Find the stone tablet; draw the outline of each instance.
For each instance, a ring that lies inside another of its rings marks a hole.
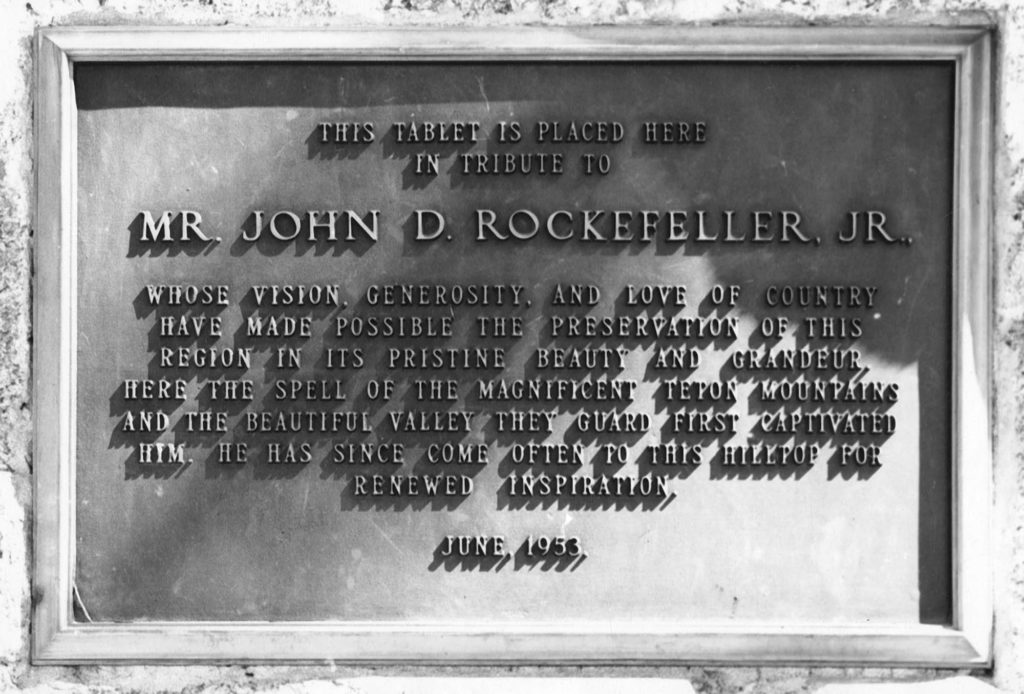
[[[651,31],[318,33],[52,31],[41,34],[40,194],[36,331],[39,607],[35,658],[46,661],[187,659],[566,662],[717,661],[975,664],[987,662],[989,612],[985,549],[970,542],[985,514],[988,467],[987,34],[974,31]]]

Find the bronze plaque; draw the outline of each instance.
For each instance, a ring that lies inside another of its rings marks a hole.
[[[959,467],[960,299],[958,68],[956,59],[816,59],[652,56],[630,55],[399,56],[292,61],[240,60],[83,61],[73,67],[75,196],[73,255],[72,526],[69,625],[226,624],[428,625],[512,633],[521,628],[663,632],[706,624],[737,628],[956,630],[954,484]],[[659,653],[672,661],[708,656],[679,649]],[[842,652],[819,655],[808,645],[808,660],[843,660]]]

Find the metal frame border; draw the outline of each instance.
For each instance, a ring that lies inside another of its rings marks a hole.
[[[32,661],[38,663],[323,662],[433,664],[644,664],[873,665],[983,667],[991,665],[993,616],[991,355],[992,315],[992,40],[990,27],[933,28],[913,27],[659,27],[537,27],[286,30],[176,27],[74,27],[42,29],[36,35],[36,175],[33,333],[34,467],[35,472]],[[689,623],[673,627],[580,623],[506,625],[369,622],[198,622],[83,624],[72,621],[71,575],[74,568],[76,316],[77,193],[75,63],[99,61],[340,61],[353,60],[713,60],[717,61],[946,60],[956,63],[954,205],[952,422],[953,616],[952,626],[777,626]]]

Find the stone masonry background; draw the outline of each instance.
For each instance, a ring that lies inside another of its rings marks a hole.
[[[984,0],[350,0],[95,0],[0,0],[0,691],[53,692],[349,692],[345,678],[370,675],[537,676],[650,676],[689,679],[697,692],[814,692],[830,684],[865,685],[864,691],[890,692],[883,683],[907,685],[971,674],[1008,692],[1024,692],[1024,2]],[[995,495],[992,533],[996,592],[995,670],[988,674],[909,669],[767,668],[417,668],[346,668],[329,663],[311,667],[215,666],[33,667],[28,663],[31,594],[32,492],[31,312],[33,164],[33,39],[36,28],[54,25],[202,25],[331,27],[423,25],[446,26],[636,24],[695,25],[991,25],[996,27],[994,168],[994,241]],[[968,691],[965,681],[946,681],[941,691]]]

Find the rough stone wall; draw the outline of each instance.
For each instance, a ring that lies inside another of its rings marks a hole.
[[[28,665],[31,541],[31,264],[33,179],[32,94],[33,72],[32,41],[36,27],[66,24],[177,24],[282,26],[566,24],[849,24],[947,25],[988,23],[997,26],[995,169],[995,332],[993,342],[996,390],[994,555],[996,580],[996,667],[993,673],[975,673],[1009,692],[1024,692],[1024,445],[1024,187],[1024,4],[986,0],[349,0],[52,0],[4,0],[0,6],[0,690],[88,692],[351,691],[331,684],[347,677],[370,674],[656,676],[689,678],[698,692],[812,692],[829,683],[918,682],[957,674],[925,670],[766,668],[433,668],[243,667],[105,667],[33,668]]]

